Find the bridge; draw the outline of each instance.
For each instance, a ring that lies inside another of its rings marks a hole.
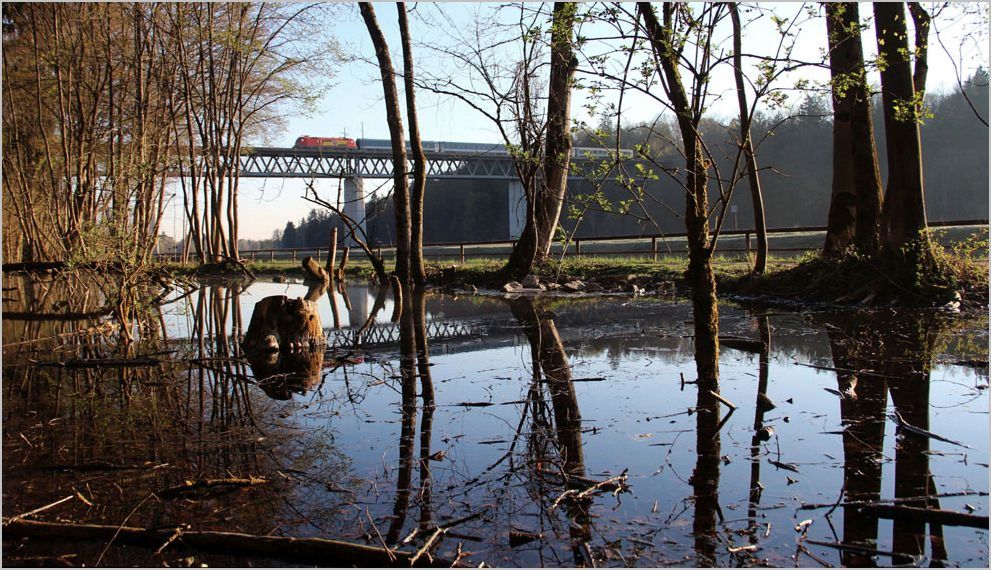
[[[390,141],[383,139],[361,139],[357,142],[361,148],[345,148],[341,147],[311,148],[247,147],[239,157],[239,177],[244,178],[344,179],[344,214],[358,222],[364,231],[365,225],[364,178],[391,178],[395,173]],[[500,145],[448,142],[424,142],[427,178],[433,179],[482,180],[502,180],[506,182],[508,195],[510,239],[516,239],[521,235],[525,219],[525,204],[523,188],[517,177],[514,163],[506,149]],[[572,162],[578,166],[591,167],[611,155],[607,149],[575,148],[572,154]],[[624,158],[633,157],[633,151],[624,150],[619,153]],[[406,172],[412,172],[411,164],[406,164]],[[571,179],[581,179],[572,173]]]

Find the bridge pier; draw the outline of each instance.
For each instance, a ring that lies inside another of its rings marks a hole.
[[[344,178],[344,203],[342,209],[345,215],[353,220],[362,233],[366,230],[366,215],[363,184],[363,179],[356,176],[348,176]],[[345,236],[344,245],[351,247],[357,246],[357,242],[347,233]]]
[[[509,227],[509,239],[513,240],[517,239],[521,236],[526,220],[526,199],[522,184],[518,179],[510,179],[507,185],[508,205]]]

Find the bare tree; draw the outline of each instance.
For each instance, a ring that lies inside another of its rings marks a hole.
[[[741,141],[744,156],[746,160],[746,170],[751,193],[754,215],[754,220],[757,245],[757,253],[753,270],[755,274],[763,274],[766,269],[768,247],[764,209],[758,170],[750,130],[753,111],[748,105],[742,63],[742,28],[736,3],[728,3],[733,29],[733,57],[734,77],[736,84],[740,117]]]
[[[412,155],[413,181],[411,197],[411,249],[410,254],[411,276],[415,284],[422,285],[427,282],[423,256],[423,217],[426,182],[426,159],[421,142],[415,98],[414,70],[412,48],[405,5],[400,2],[397,6],[404,62],[404,83],[407,113],[409,124],[410,144]]]
[[[403,286],[408,292],[410,283],[410,256],[411,234],[410,201],[406,168],[407,161],[405,140],[394,71],[388,47],[371,3],[365,2],[359,4],[361,13],[375,49],[384,92],[388,124],[390,132],[394,169],[393,184],[393,198],[397,233],[396,240],[396,274]]]

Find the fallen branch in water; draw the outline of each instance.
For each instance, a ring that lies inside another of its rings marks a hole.
[[[187,481],[180,485],[162,490],[155,493],[159,498],[165,498],[192,491],[208,489],[219,487],[237,488],[269,483],[268,479],[262,478],[249,477],[245,478],[207,479],[196,481]]]
[[[967,445],[938,435],[934,433],[914,426],[908,423],[903,419],[898,411],[895,411],[891,416],[895,421],[898,427],[910,433],[924,437],[926,437],[970,449],[972,448]]]
[[[837,506],[862,506],[881,505],[891,503],[896,503],[911,502],[950,497],[971,496],[988,496],[988,492],[980,491],[962,491],[948,493],[889,499],[885,499],[878,501],[869,501],[857,500],[840,502]],[[802,504],[798,510],[811,510],[832,507],[834,503],[812,503],[810,504]]]
[[[3,526],[5,527],[9,524],[18,521],[22,519],[44,511],[70,500],[76,496],[74,495],[70,495],[52,503],[18,515],[4,519]]]
[[[538,474],[555,478],[567,485],[580,485],[584,487],[596,486],[603,490],[616,491],[624,490],[627,488],[625,475],[626,469],[620,476],[602,481],[596,480],[574,475],[570,475],[554,471],[543,469],[537,469]],[[622,477],[621,481],[614,481]]]
[[[564,500],[583,500],[595,493],[610,488],[615,495],[626,489],[627,471],[625,468],[620,475],[597,483],[581,491],[573,489],[569,489],[563,492],[554,502],[547,511],[555,510]]]
[[[856,545],[845,544],[841,543],[835,543],[806,539],[805,543],[831,548],[839,550],[843,550],[869,556],[884,556],[893,557],[899,554],[889,551],[883,551]]]
[[[309,564],[322,565],[332,560],[336,566],[393,566],[387,552],[382,548],[327,539],[262,536],[239,533],[208,531],[184,531],[176,541],[189,547],[207,551],[231,553],[246,557],[263,556]],[[108,540],[116,534],[116,541],[156,548],[172,536],[175,529],[152,530],[143,528],[88,524],[68,524],[20,520],[12,522],[4,517],[4,538],[25,537],[59,540]],[[397,565],[409,566],[414,553],[392,549]],[[418,560],[415,566],[452,567],[452,561],[435,558],[429,561]]]
[[[889,519],[911,520],[921,522],[951,526],[962,526],[985,529],[989,529],[989,517],[953,511],[898,505],[887,505],[873,504],[858,506],[859,510],[869,513],[880,518]]]
[[[159,359],[147,357],[139,357],[137,358],[102,358],[72,359],[62,362],[53,361],[31,362],[32,365],[40,367],[53,367],[69,369],[110,368],[127,368],[148,367],[155,366],[161,363]]]

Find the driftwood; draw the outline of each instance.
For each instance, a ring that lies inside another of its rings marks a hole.
[[[302,267],[306,280],[316,281],[326,283],[330,282],[330,277],[327,271],[318,264],[312,256],[307,256],[302,262]]]
[[[985,516],[938,509],[933,509],[900,505],[891,505],[873,504],[857,507],[862,511],[867,512],[880,518],[889,519],[911,520],[925,523],[953,526],[962,526],[985,529],[989,529],[989,517]]]
[[[398,550],[387,551],[382,548],[327,539],[262,536],[239,533],[186,530],[175,541],[200,550],[233,554],[246,557],[259,556],[276,558],[305,564],[339,566],[409,566],[414,553]],[[29,537],[62,541],[69,540],[88,540],[107,541],[116,536],[115,541],[157,548],[174,536],[176,529],[149,529],[111,525],[81,524],[68,524],[22,520],[12,521],[4,517],[4,538]],[[453,561],[433,557],[416,561],[415,566],[452,567]]]

